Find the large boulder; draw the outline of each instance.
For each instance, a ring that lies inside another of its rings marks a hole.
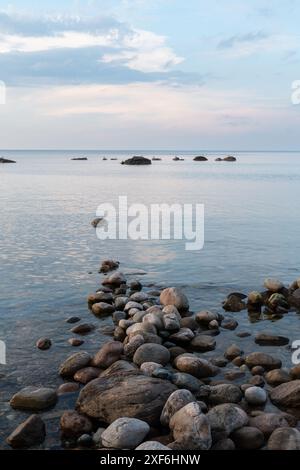
[[[146,376],[133,371],[129,371],[124,374],[114,375],[110,377],[101,377],[90,382],[82,389],[77,402],[77,409],[89,416],[109,424],[121,417],[130,417],[140,419],[151,424],[158,424],[163,407],[168,398],[176,387],[168,381]]]
[[[33,410],[42,410],[50,407],[54,405],[57,400],[57,396],[56,391],[51,388],[28,386],[24,388],[18,392],[11,398],[10,403],[11,406],[16,409]]]
[[[213,437],[217,441],[223,439],[227,437],[234,431],[242,427],[247,425],[248,421],[248,417],[244,410],[237,405],[233,404],[222,404],[214,407],[206,414],[210,423]]]
[[[271,435],[268,442],[268,450],[300,450],[300,433],[298,429],[294,428],[287,427],[283,427],[275,430]]]
[[[217,374],[219,369],[206,359],[198,357],[193,354],[186,353],[178,356],[175,358],[174,363],[175,367],[181,372],[184,372],[192,375],[198,378],[208,377],[213,376]]]
[[[145,422],[138,419],[134,418],[123,417],[116,420],[102,433],[101,437],[102,445],[107,448],[120,449],[133,449],[141,443],[144,439],[150,430],[150,426]]]
[[[187,311],[189,308],[189,303],[187,298],[185,295],[179,288],[175,287],[171,287],[163,290],[160,295],[160,300],[161,304],[165,306],[169,305],[173,305],[180,311]]]
[[[7,443],[14,448],[25,448],[30,447],[33,445],[39,444],[43,442],[45,438],[46,434],[45,428],[45,424],[40,416],[34,414],[29,417],[26,421],[20,424],[10,435],[7,439]]]
[[[274,357],[269,354],[264,353],[260,352],[253,352],[246,356],[245,361],[246,365],[250,368],[257,366],[262,366],[265,370],[269,370],[276,369],[280,368],[282,364],[280,359]]]
[[[271,401],[275,404],[283,408],[300,408],[300,380],[294,380],[280,385],[271,390],[270,395]]]
[[[71,377],[79,370],[86,367],[90,364],[91,360],[91,355],[84,351],[80,351],[82,352],[75,353],[68,357],[60,366],[59,370],[59,374],[63,377]]]
[[[176,443],[176,449],[180,448],[183,450],[206,450],[210,449],[212,442],[210,424],[207,416],[203,414],[200,405],[196,402],[192,402],[183,407],[172,416],[169,425]]]

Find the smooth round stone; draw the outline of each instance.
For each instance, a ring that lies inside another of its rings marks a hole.
[[[78,391],[80,387],[79,384],[79,383],[72,382],[68,382],[60,385],[57,390],[57,394],[60,395],[62,395],[68,393],[73,393]]]
[[[126,417],[118,419],[111,424],[106,429],[102,434],[101,438],[103,446],[107,448],[122,449],[133,449],[139,445],[144,439],[149,432],[150,426],[145,422],[135,418],[129,418]]]
[[[270,393],[270,397],[273,403],[280,407],[287,408],[300,408],[300,380],[294,380],[286,383],[283,383],[272,389]]]
[[[276,279],[268,278],[264,280],[264,287],[268,290],[272,292],[276,293],[281,290],[284,286],[282,282]]]
[[[260,352],[253,352],[246,356],[245,360],[246,364],[249,368],[251,368],[255,366],[261,366],[266,370],[278,369],[282,366],[281,360],[268,354]]]
[[[243,352],[236,344],[233,344],[227,348],[224,354],[225,358],[229,360],[232,360],[239,356],[240,356],[244,353]]]
[[[278,335],[274,335],[270,333],[258,333],[255,337],[255,343],[256,343],[263,346],[283,346],[288,344],[289,342],[289,338],[282,336]]]
[[[184,317],[179,320],[179,328],[188,328],[193,331],[197,330],[199,328],[199,324],[196,321],[194,317]]]
[[[149,362],[151,361],[159,363],[165,366],[170,360],[170,354],[168,349],[161,345],[153,343],[146,343],[139,347],[136,351],[133,357],[133,362],[139,366],[145,362]]]
[[[209,322],[208,327],[209,329],[214,330],[218,330],[219,328],[219,324],[217,320],[211,320],[213,321]]]
[[[56,403],[57,399],[57,395],[55,389],[43,387],[37,388],[33,386],[29,386],[24,388],[18,392],[11,398],[10,403],[11,407],[16,409],[41,410],[48,408],[52,406]]]
[[[83,343],[84,345],[84,340],[83,340],[76,338],[71,338],[67,340],[69,341],[68,342],[71,346],[76,347],[78,347],[82,345]]]
[[[186,389],[194,393],[199,391],[200,387],[202,386],[202,382],[192,375],[186,373],[180,372],[172,374],[172,380],[173,384],[177,386],[180,389]]]
[[[126,333],[128,334],[126,335],[131,335],[132,333],[144,331],[145,332],[156,335],[157,334],[157,330],[155,326],[149,323],[145,322],[146,323],[136,323],[127,328]]]
[[[150,313],[146,313],[146,315],[144,315],[142,319],[143,323],[148,323],[152,325],[159,331],[164,329],[163,315],[161,312],[158,316],[158,314]]]
[[[245,376],[245,372],[239,368],[234,369],[230,370],[224,374],[224,378],[227,380],[232,381],[239,379]]]
[[[125,313],[126,312],[128,312],[132,309],[143,310],[143,306],[139,303],[134,301],[128,301],[124,308]]]
[[[220,385],[211,386],[210,390],[209,401],[212,404],[216,405],[224,403],[237,403],[241,401],[242,397],[242,393],[240,389],[237,385],[231,384],[218,384]]]
[[[140,303],[144,302],[148,300],[148,294],[144,293],[146,292],[136,292],[131,295],[129,300],[132,301],[134,301]]]
[[[122,342],[124,341],[126,337],[126,333],[122,327],[117,326],[114,331],[114,333],[113,335],[115,340],[118,341]]]
[[[129,285],[130,290],[133,291],[138,291],[142,290],[142,286],[143,287],[140,281],[136,280],[133,280]]]
[[[166,427],[169,425],[170,420],[174,414],[182,408],[189,403],[194,402],[195,398],[192,393],[188,390],[183,389],[181,390],[177,390],[171,394],[166,403],[162,411],[160,419],[161,424]]]
[[[148,376],[152,376],[155,370],[160,369],[161,369],[162,365],[156,362],[145,362],[141,364],[140,369],[143,374]]]
[[[88,297],[88,301],[89,305],[92,305],[96,303],[103,302],[108,303],[112,303],[113,301],[113,297],[112,293],[108,292],[108,293],[103,291],[99,291],[94,294],[90,294]]]
[[[300,364],[295,366],[290,369],[290,375],[293,380],[295,380],[300,379]]]
[[[93,367],[87,367],[77,371],[74,376],[74,380],[83,384],[86,384],[100,375],[101,370],[97,368]]]
[[[124,353],[127,357],[132,358],[137,349],[145,342],[143,336],[138,334],[137,335],[132,337],[128,343],[124,346]]]
[[[272,434],[275,429],[283,427],[288,427],[288,424],[286,420],[283,415],[276,413],[263,413],[255,417],[251,417],[249,421],[249,425],[254,427],[260,430],[264,435],[267,438]]]
[[[242,427],[247,425],[248,421],[248,417],[246,413],[239,406],[235,404],[223,404],[212,407],[207,414],[208,419],[210,423],[213,437],[216,441],[222,439],[226,438],[234,431]]]
[[[218,367],[222,367],[220,368],[226,367],[227,363],[228,365],[228,360],[221,356],[221,357],[212,358],[211,360],[212,364],[213,364]]]
[[[73,377],[73,376],[77,371],[78,370],[88,366],[91,360],[91,356],[86,352],[85,351],[81,351],[73,354],[66,359],[60,366],[59,370],[59,374],[63,377]]]
[[[77,440],[77,445],[81,447],[91,447],[93,444],[93,440],[91,435],[89,434],[82,434]]]
[[[256,375],[263,375],[265,373],[265,369],[261,366],[256,366],[251,369],[251,374],[255,376]]]
[[[179,346],[173,346],[175,347],[168,348],[171,355],[171,358],[174,359],[178,356],[182,354],[186,353],[186,350],[183,348]]]
[[[205,335],[196,335],[192,340],[190,344],[191,348],[197,351],[204,352],[214,350],[216,346],[216,342],[213,337]]]
[[[215,444],[212,446],[211,450],[217,451],[218,450],[222,451],[227,450],[235,450],[235,445],[233,441],[229,438],[225,438],[220,440]]]
[[[95,326],[91,324],[84,323],[82,324],[77,325],[71,329],[71,332],[77,334],[83,335],[89,333],[95,329]]]
[[[268,442],[268,450],[300,450],[300,433],[298,429],[294,428],[286,427],[282,427],[284,428],[279,428],[274,431],[271,435]]]
[[[264,387],[265,383],[264,378],[260,375],[253,375],[248,381],[251,385],[259,387]]]
[[[172,373],[166,369],[164,368],[157,368],[159,369],[155,369],[152,374],[152,377],[161,378],[159,379],[167,380],[171,381],[172,379]]]
[[[265,404],[267,400],[267,394],[265,390],[260,387],[249,387],[245,392],[245,398],[248,404],[256,406],[260,406]]]
[[[115,310],[114,306],[105,302],[100,302],[92,305],[92,311],[94,314],[95,315],[101,317],[106,316],[112,314]]]
[[[122,296],[118,296],[120,297],[116,297],[114,301],[115,307],[118,311],[123,311],[128,301],[128,297]]]
[[[235,444],[238,449],[248,450],[252,450],[261,448],[264,444],[264,436],[262,432],[258,429],[250,426],[246,426],[239,429],[235,431],[231,434],[231,438]]]
[[[124,349],[123,344],[118,341],[112,341],[107,343],[97,352],[93,358],[93,366],[105,369],[112,365],[114,362],[118,361],[123,353]]]
[[[195,318],[197,322],[201,324],[208,325],[211,321],[216,320],[217,322],[218,318],[218,314],[213,312],[208,311],[204,310],[206,311],[201,311],[197,313],[196,312]]]
[[[32,446],[37,445],[43,442],[46,436],[46,431],[45,424],[39,415],[32,415],[19,425],[9,436],[6,441],[11,447],[15,449],[22,448],[27,448]]]
[[[221,326],[223,328],[229,330],[235,330],[238,326],[238,322],[236,320],[232,319],[226,319],[222,321]]]
[[[116,323],[116,326],[119,322],[119,321],[127,318],[127,314],[125,312],[117,310],[112,315],[112,319],[115,325]]]
[[[104,279],[102,283],[102,284],[106,286],[106,285],[115,287],[119,287],[123,284],[126,284],[126,279],[125,275],[121,272],[117,271]]]
[[[251,333],[246,331],[241,331],[243,332],[237,332],[236,335],[238,337],[243,338],[251,336]]]
[[[240,356],[237,357],[236,357],[232,360],[232,364],[238,367],[242,367],[240,366],[244,365],[244,358]],[[246,369],[244,370],[247,370],[247,366],[245,366]]]
[[[170,340],[175,342],[177,344],[185,344],[190,343],[190,342],[194,337],[195,336],[193,332],[188,328],[182,328],[177,332],[175,333],[170,336]]]
[[[36,347],[41,350],[46,350],[50,349],[50,348],[52,344],[51,340],[48,338],[40,338],[36,343]]]
[[[291,381],[291,380],[290,376],[288,372],[282,369],[275,369],[273,370],[268,372],[265,376],[266,382],[270,385],[275,386]]]
[[[263,301],[262,295],[258,292],[257,291],[253,291],[248,294],[248,302],[251,304],[261,304]]]
[[[189,309],[189,303],[187,298],[185,295],[179,288],[175,287],[171,287],[166,289],[165,289],[161,292],[160,296],[160,300],[161,304],[165,306],[168,305],[173,305],[180,311],[185,311]]]
[[[174,363],[175,367],[181,372],[184,372],[193,375],[198,378],[208,377],[216,375],[218,372],[218,368],[211,363],[207,360],[199,357],[194,354],[184,354],[175,358]]]

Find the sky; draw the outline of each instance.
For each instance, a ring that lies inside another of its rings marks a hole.
[[[300,2],[296,0],[209,0],[78,0],[17,0],[10,2],[0,0],[0,103],[0,149],[185,149],[300,150],[300,105],[292,104],[292,83],[300,78]]]

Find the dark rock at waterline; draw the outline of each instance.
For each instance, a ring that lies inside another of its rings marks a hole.
[[[160,301],[163,306],[171,305],[175,306],[178,310],[179,311],[187,311],[189,307],[189,303],[187,298],[185,295],[179,288],[175,287],[171,287],[163,290],[160,295]]]
[[[83,388],[77,402],[77,409],[90,417],[99,419],[99,420],[109,424],[121,417],[129,417],[141,419],[151,425],[159,424],[160,416],[164,405],[171,393],[176,390],[176,387],[168,381],[142,375],[134,371],[128,371],[125,376],[122,374],[112,376],[108,378],[101,377],[92,381]]]
[[[89,365],[91,361],[91,357],[87,352],[83,351],[72,354],[71,356],[70,356],[60,365],[59,370],[59,374],[63,377],[73,377],[74,374],[79,370]]]
[[[103,220],[103,217],[98,217],[96,218],[91,221],[91,225],[95,228],[97,228],[98,224]]]
[[[16,161],[8,159],[2,158],[0,158],[0,164],[3,163],[3,164],[10,163],[16,163]]]
[[[75,382],[67,382],[60,385],[57,390],[57,394],[59,395],[63,395],[69,393],[73,393],[78,391],[80,387],[79,383]]]
[[[35,414],[29,417],[26,421],[20,424],[10,435],[6,440],[9,445],[14,448],[27,448],[32,446],[43,442],[46,435],[45,424],[41,418]]]
[[[280,368],[282,364],[280,359],[274,357],[269,354],[267,354],[260,352],[253,352],[246,356],[245,361],[246,365],[250,368],[257,366],[262,366],[265,370],[269,370],[276,369]]]
[[[140,156],[135,156],[122,162],[122,164],[127,165],[151,165],[152,163],[150,159]]]
[[[104,273],[106,273],[113,270],[118,269],[118,268],[120,264],[118,261],[112,260],[104,260],[101,264],[101,266],[99,270],[99,272]]]
[[[70,317],[66,320],[66,322],[71,324],[78,323],[81,319],[81,318],[74,316]]]
[[[238,312],[246,308],[246,305],[244,301],[243,303],[243,299],[247,297],[243,294],[236,293],[232,293],[223,301],[222,305],[224,310],[227,311],[234,312]]]
[[[223,161],[228,162],[235,162],[237,159],[235,157],[231,156],[228,156],[224,158]]]
[[[77,325],[71,329],[71,332],[77,334],[83,335],[89,333],[95,329],[95,326],[91,324],[84,323],[82,324]]]
[[[86,157],[75,157],[70,159],[73,161],[86,161],[89,159]]]
[[[203,335],[202,334],[195,336],[190,343],[190,346],[193,350],[203,352],[214,350],[216,346],[216,342],[213,337],[207,335]]]
[[[198,162],[199,161],[208,161],[208,159],[204,156],[195,156],[193,160]]]
[[[255,337],[255,343],[256,343],[263,346],[283,346],[288,344],[289,342],[289,338],[282,336],[278,335],[274,335],[270,333],[265,333],[261,332],[263,333],[258,333]]]
[[[51,340],[47,338],[40,338],[36,343],[36,347],[41,350],[46,350],[50,349],[50,348],[52,344]]]
[[[105,302],[97,302],[92,305],[92,311],[94,314],[95,315],[99,317],[103,317],[112,314],[115,310],[114,306]]]

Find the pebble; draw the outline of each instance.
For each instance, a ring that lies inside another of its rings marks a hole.
[[[36,347],[41,350],[46,350],[50,349],[50,348],[52,344],[51,340],[48,338],[40,338],[36,343]]]

